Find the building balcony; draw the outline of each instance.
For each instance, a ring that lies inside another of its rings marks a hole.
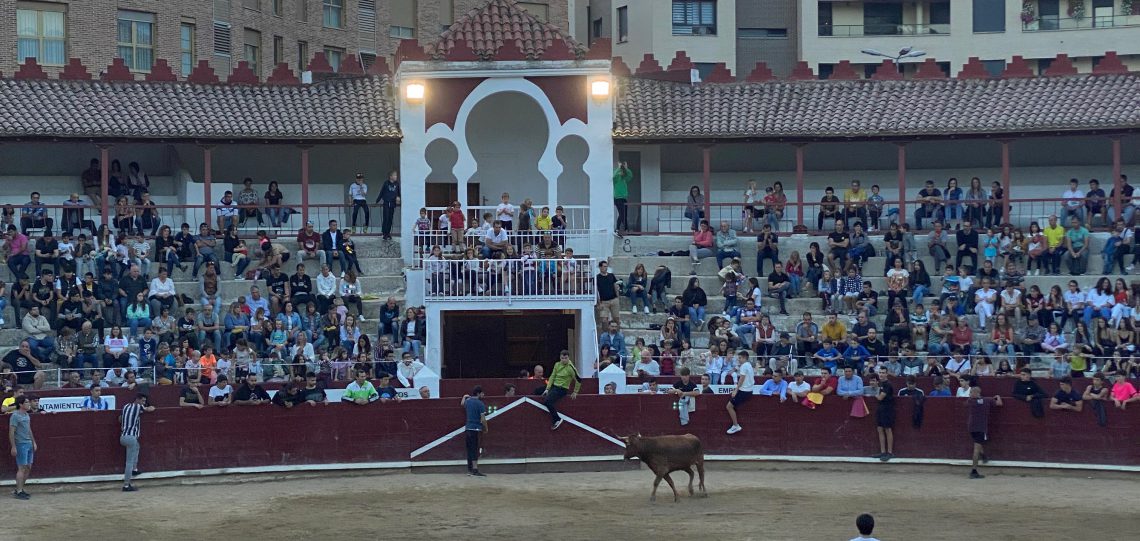
[[[595,298],[595,281],[597,260],[593,259],[481,259],[428,260],[424,262],[423,287],[425,302],[482,302],[511,304],[516,301],[580,301],[593,302]]]
[[[875,36],[906,36],[910,37],[928,35],[950,35],[950,24],[884,24],[862,25],[834,25],[820,24],[818,28],[818,36],[823,37],[852,37]]]
[[[1023,20],[1022,32],[1037,32],[1071,30],[1103,29],[1140,26],[1140,15],[1113,15],[1111,16],[1089,16],[1078,18],[1063,18],[1055,16],[1041,16],[1027,22]]]

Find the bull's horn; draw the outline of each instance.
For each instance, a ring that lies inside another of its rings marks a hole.
[[[637,434],[637,437],[641,437],[641,435],[639,431]]]
[[[629,441],[629,437],[621,437],[617,438],[624,442],[628,443]]]

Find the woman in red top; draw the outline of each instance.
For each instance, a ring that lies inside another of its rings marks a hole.
[[[699,263],[700,259],[715,256],[714,243],[714,236],[707,220],[701,220],[698,230],[693,234],[693,241],[690,250],[690,256],[694,264]]]
[[[961,324],[956,317],[951,320],[952,331],[951,336],[951,343],[955,349],[967,355],[971,354],[971,346],[973,337],[972,332],[968,325]]]

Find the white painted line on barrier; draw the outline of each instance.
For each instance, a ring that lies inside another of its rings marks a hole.
[[[465,460],[440,460],[436,461],[399,461],[355,463],[285,465],[165,471],[145,473],[135,479],[165,479],[233,474],[283,473],[323,471],[387,469],[412,469],[422,467],[441,467],[466,465]],[[744,455],[706,455],[704,460],[723,462],[738,461],[742,462],[755,461],[795,463],[857,463],[882,464],[879,460],[863,457],[818,456]],[[988,467],[1073,470],[1134,473],[1140,472],[1140,466],[1038,462],[990,461]],[[587,456],[480,459],[480,463],[501,465],[600,462],[624,461],[621,455],[593,455]],[[122,475],[101,475],[29,479],[29,484],[65,484],[121,481]],[[971,461],[951,459],[909,459],[895,457],[890,464],[966,466]],[[14,486],[14,480],[0,481],[0,486]]]
[[[560,413],[560,417],[565,421],[585,430],[620,447],[625,448],[626,446],[624,442],[605,433],[570,417]],[[526,396],[525,400],[532,405],[544,411],[549,412],[548,408],[543,404],[536,401]]]

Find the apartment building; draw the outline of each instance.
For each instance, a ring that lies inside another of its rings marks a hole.
[[[25,58],[32,57],[52,75],[74,57],[90,67],[108,65],[118,57],[135,73],[148,73],[155,59],[164,58],[175,72],[185,77],[200,60],[208,60],[215,72],[224,77],[238,61],[246,60],[258,76],[267,77],[277,63],[286,62],[294,71],[305,67],[315,52],[323,51],[335,69],[350,54],[357,54],[366,68],[378,56],[390,56],[402,38],[431,42],[459,16],[487,4],[485,0],[18,0],[0,3],[0,72],[13,73]],[[534,16],[569,29],[568,0],[525,0],[516,3]]]
[[[1106,50],[1115,50],[1131,69],[1140,69],[1140,3],[1126,0],[984,0],[850,1],[813,0],[803,2],[799,15],[799,49],[801,57],[824,78],[841,59],[862,65],[869,74],[883,59],[861,53],[868,48],[896,56],[904,47],[912,47],[937,60],[948,74],[956,74],[970,57],[978,57],[990,73],[999,75],[1013,55],[1023,56],[1038,73],[1043,73],[1058,53],[1067,53],[1080,72],[1088,72]],[[903,70],[909,74],[922,59],[916,57]]]
[[[611,37],[614,56],[620,56],[634,69],[646,53],[652,53],[665,67],[677,51],[684,51],[703,74],[707,74],[716,63],[723,62],[736,76],[748,76],[758,61],[765,61],[778,76],[786,76],[793,68],[797,59],[797,2],[793,0],[575,0],[570,7],[575,23],[571,29],[578,40],[588,43],[599,37]]]
[[[588,42],[599,37],[611,37],[614,53],[635,69],[645,54],[652,52],[665,67],[677,50],[684,50],[702,72],[708,72],[716,62],[724,62],[739,79],[747,76],[758,61],[765,61],[777,76],[786,76],[800,59],[825,79],[840,60],[863,65],[863,72],[869,77],[884,58],[862,53],[867,48],[894,55],[907,46],[924,52],[950,74],[956,74],[970,57],[978,57],[992,74],[999,74],[1014,55],[1024,56],[1039,73],[1045,71],[1059,52],[1068,54],[1080,72],[1088,72],[1106,50],[1116,50],[1131,69],[1140,69],[1140,0],[624,0],[576,0],[570,7],[574,20],[572,31],[579,40]],[[922,58],[903,59],[905,73],[910,73]]]

